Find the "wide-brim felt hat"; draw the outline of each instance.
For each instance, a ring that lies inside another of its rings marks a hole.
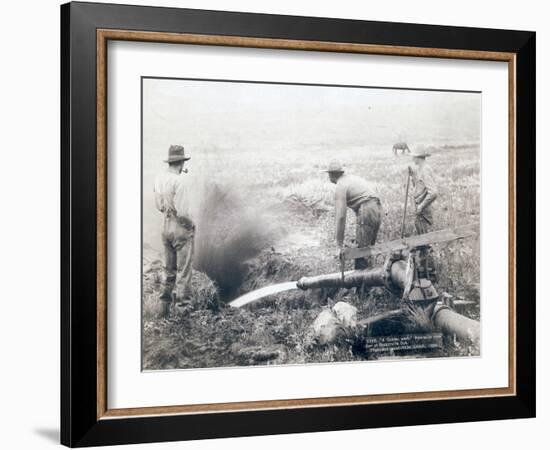
[[[340,161],[336,160],[332,160],[329,164],[327,169],[323,172],[327,172],[329,173],[333,172],[338,173],[342,173],[345,171]]]
[[[185,154],[184,147],[180,145],[171,145],[169,148],[168,155],[168,159],[164,160],[164,162],[168,163],[180,161],[186,161],[192,159],[189,157],[185,156]]]

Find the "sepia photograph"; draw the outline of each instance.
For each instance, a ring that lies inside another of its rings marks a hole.
[[[480,357],[480,330],[480,231],[481,92],[427,90],[393,87],[298,84],[249,81],[141,77],[142,237],[141,359],[143,371],[299,364],[377,362],[391,360]]]

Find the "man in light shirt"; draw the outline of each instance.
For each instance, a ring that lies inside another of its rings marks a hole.
[[[425,159],[431,155],[425,152],[416,152],[411,154],[413,158],[414,167],[409,169],[411,174],[414,190],[413,196],[416,208],[415,227],[418,234],[423,234],[433,230],[433,203],[436,199],[438,195],[437,186],[435,182],[433,172],[427,163]]]
[[[356,213],[356,243],[358,247],[367,247],[375,244],[381,221],[382,211],[381,204],[379,198],[372,193],[366,181],[360,177],[355,175],[346,174],[342,165],[339,161],[333,160],[326,171],[330,181],[336,185],[335,199],[336,239],[337,245],[342,247],[344,243],[345,226],[348,206]],[[355,269],[364,269],[368,267],[367,260],[363,258],[355,259]]]
[[[417,234],[423,234],[434,230],[434,226],[433,205],[438,196],[438,191],[433,172],[426,160],[431,155],[423,151],[417,151],[411,154],[413,161],[413,168],[409,167],[414,190],[413,196],[416,209],[415,222],[415,227]],[[429,278],[433,281],[437,281],[437,273],[435,269],[435,262],[431,254],[431,246],[427,245],[419,248],[418,255],[419,260],[418,269],[420,276]]]
[[[183,164],[191,158],[185,156],[184,147],[179,145],[170,145],[168,159],[164,161],[168,164],[167,170],[155,178],[154,189],[156,207],[164,216],[161,235],[164,249],[164,262],[165,278],[162,292],[160,296],[161,306],[159,318],[169,318],[171,305],[177,301],[182,302],[187,300],[192,271],[192,265],[194,250],[194,244],[195,226],[190,216],[187,188],[182,172],[188,173]]]

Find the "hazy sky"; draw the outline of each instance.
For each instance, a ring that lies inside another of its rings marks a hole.
[[[152,188],[154,177],[166,167],[162,161],[166,159],[168,147],[173,143],[183,144],[192,157],[193,170],[188,179],[198,175],[207,178],[227,169],[224,165],[234,152],[240,152],[237,158],[257,159],[259,164],[270,164],[273,170],[278,170],[272,158],[295,158],[302,154],[314,155],[317,149],[333,149],[343,152],[352,147],[362,147],[367,152],[377,146],[387,147],[389,153],[394,142],[405,140],[412,149],[421,144],[480,142],[481,93],[468,93],[360,88],[179,80],[143,79],[143,183],[144,241],[156,241],[161,217],[154,209]]]
[[[460,140],[478,140],[480,129],[481,93],[468,93],[315,86],[175,80],[144,79],[144,121],[147,126],[144,143],[159,144],[163,147],[170,142],[179,140],[194,144],[207,142],[211,145],[234,146],[253,146],[256,139],[269,142],[293,142],[366,140],[369,144],[379,144],[405,140],[409,141]]]

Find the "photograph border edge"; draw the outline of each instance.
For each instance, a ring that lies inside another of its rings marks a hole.
[[[182,33],[153,33],[144,31],[97,29],[98,50],[97,77],[98,94],[97,98],[98,122],[97,127],[98,157],[97,163],[98,233],[98,290],[98,418],[139,416],[144,415],[179,414],[242,411],[256,411],[268,409],[331,406],[347,406],[357,404],[382,403],[405,401],[456,399],[471,397],[490,397],[515,395],[515,311],[515,257],[509,263],[509,387],[407,393],[308,398],[186,405],[109,409],[107,405],[107,366],[106,362],[107,342],[107,309],[106,290],[107,268],[106,245],[106,223],[107,183],[106,179],[107,153],[107,41],[123,41],[202,45],[216,45],[252,48],[280,49],[308,51],[344,52],[398,56],[485,60],[507,62],[509,77],[509,219],[509,249],[515,246],[515,183],[513,178],[515,153],[514,135],[515,111],[514,97],[515,89],[515,55],[511,53],[385,46],[365,44],[351,44],[326,42],[202,35]]]

